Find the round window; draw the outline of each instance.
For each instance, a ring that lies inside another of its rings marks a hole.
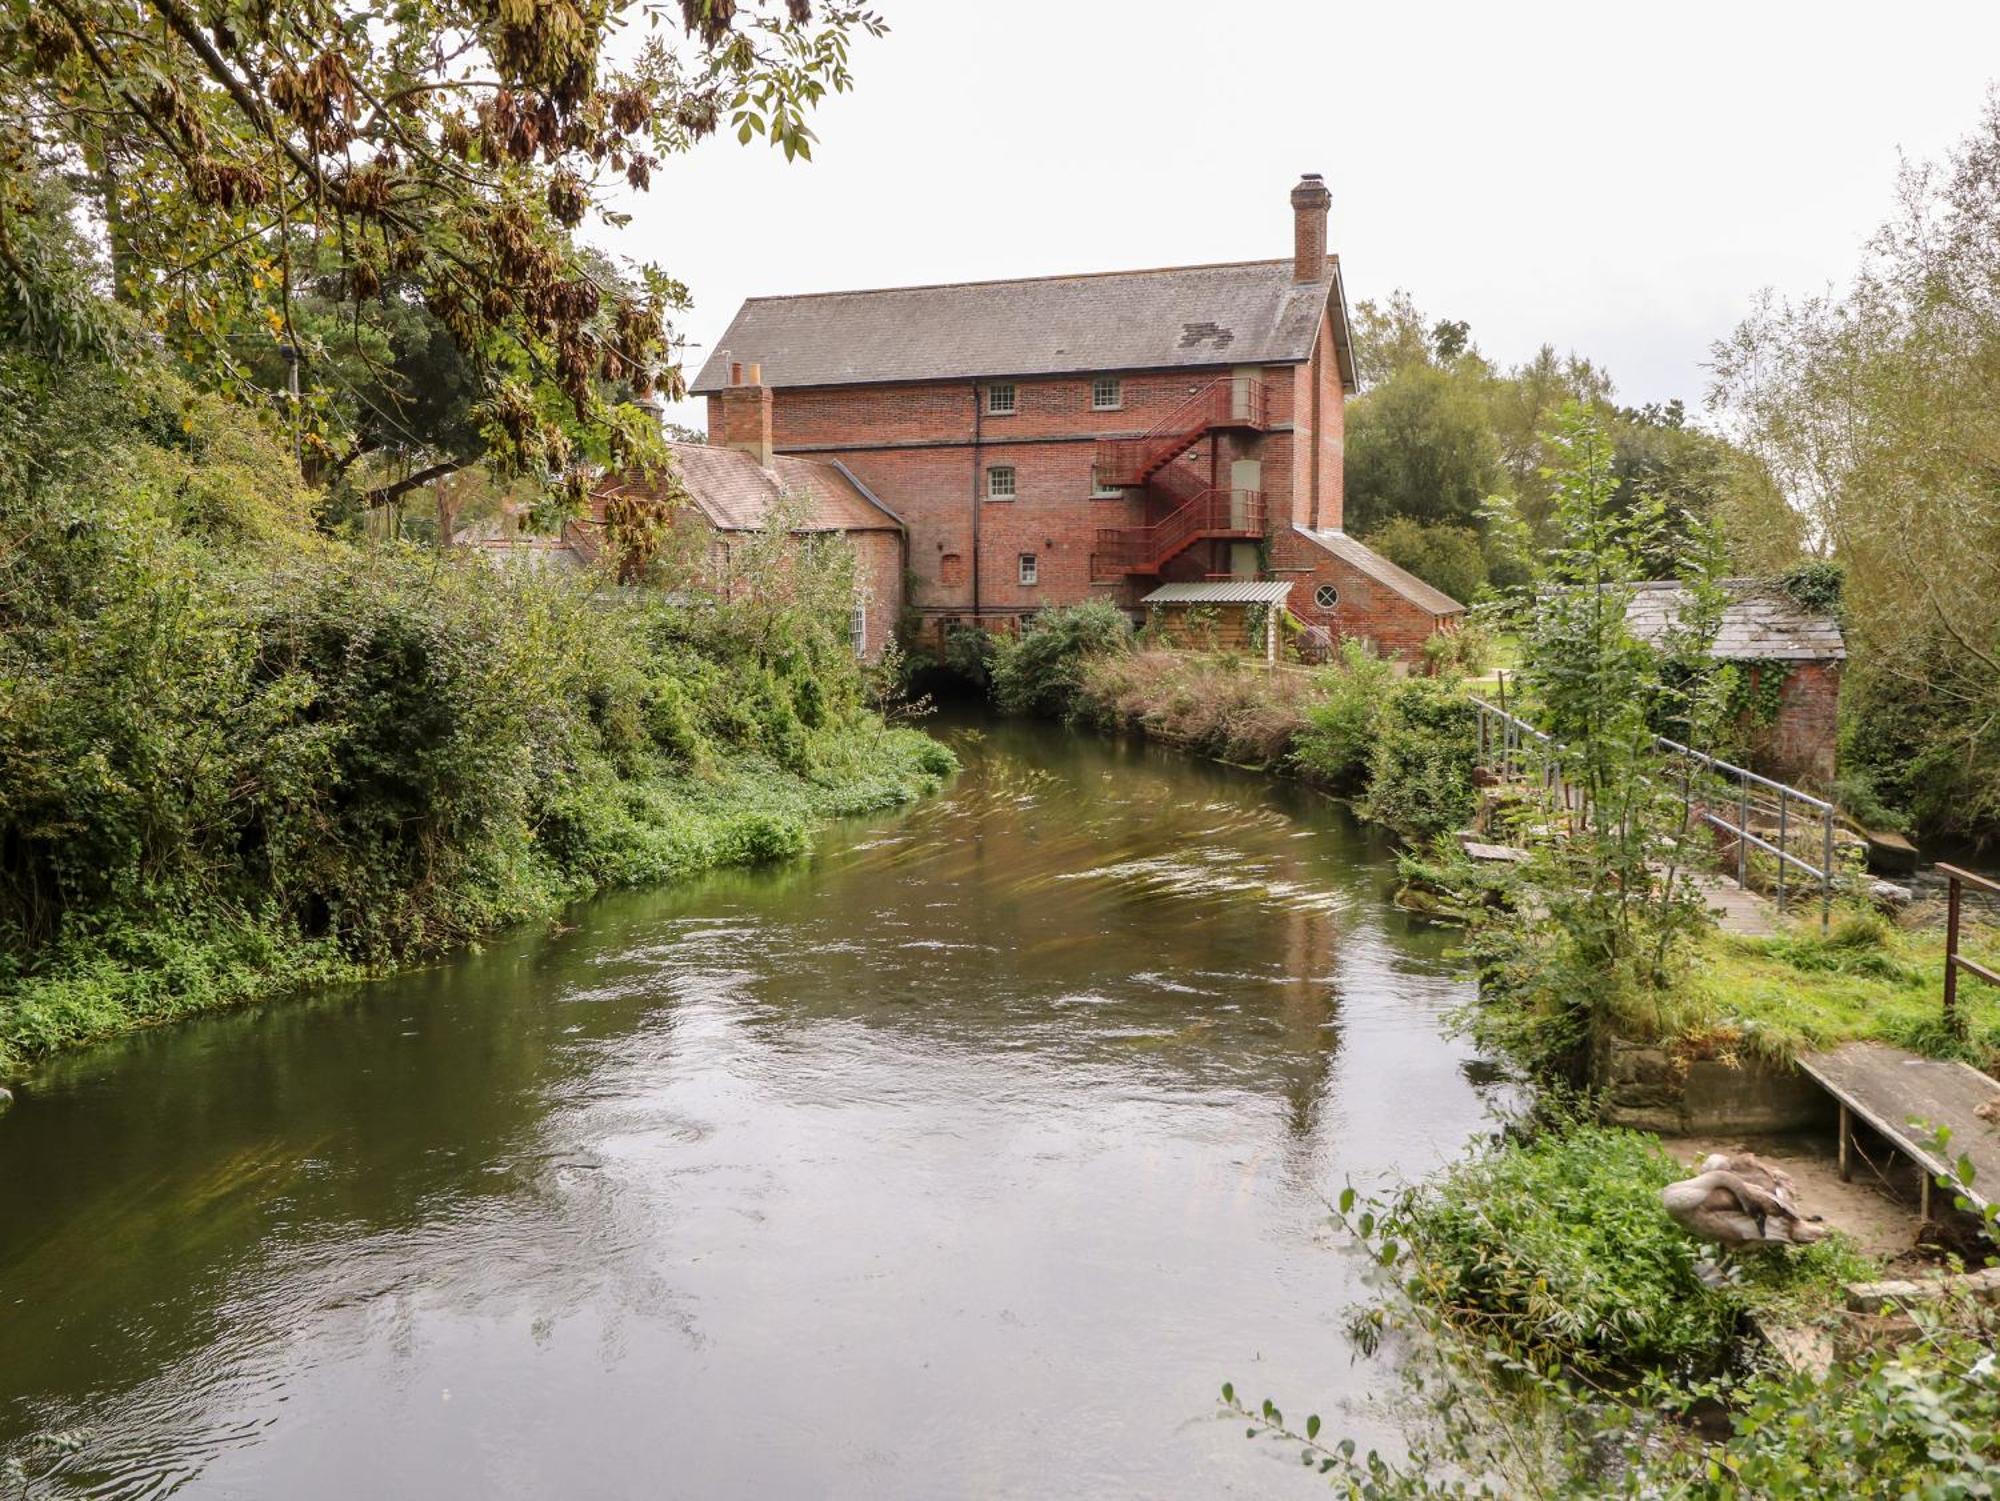
[[[1315,589],[1313,597],[1315,607],[1323,611],[1331,611],[1338,605],[1339,599],[1338,589],[1330,584],[1321,584]]]

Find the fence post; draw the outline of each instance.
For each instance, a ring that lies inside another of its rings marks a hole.
[[[1833,809],[1830,802],[1824,813],[1824,834],[1822,856],[1822,934],[1828,933],[1830,925],[1830,906],[1833,882],[1834,837]]]
[[[1776,904],[1779,914],[1783,913],[1785,901],[1785,873],[1787,861],[1788,841],[1787,837],[1789,796],[1782,788],[1779,793],[1780,812],[1777,845],[1779,853],[1777,864]]]
[[[1948,876],[1948,901],[1944,980],[1944,1013],[1947,1026],[1955,1035],[1958,1030],[1958,1019],[1956,1013],[1957,963],[1961,918],[1961,882],[1955,873]]]
[[[1748,826],[1749,798],[1748,782],[1739,772],[1739,809],[1737,851],[1737,876],[1739,888],[1747,890]]]

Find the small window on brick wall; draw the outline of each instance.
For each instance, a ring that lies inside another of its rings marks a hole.
[[[986,389],[986,409],[988,413],[1001,415],[1015,413],[1017,404],[1017,392],[1015,383],[1006,382],[991,384]]]
[[[1023,553],[1018,555],[1018,575],[1019,583],[1024,586],[1032,586],[1038,584],[1038,562],[1037,555],[1032,553]]]
[[[1122,407],[1122,382],[1117,378],[1096,378],[1092,385],[1092,406],[1094,410],[1114,410]]]
[[[1124,492],[1118,486],[1106,484],[1102,479],[1098,470],[1094,467],[1092,471],[1091,492],[1092,498],[1122,498]]]
[[[996,465],[987,468],[987,498],[994,500],[1013,500],[1016,494],[1016,469],[1010,465]]]
[[[1339,594],[1337,588],[1330,584],[1320,584],[1314,591],[1313,600],[1315,607],[1322,611],[1332,611],[1339,604]]]
[[[857,602],[852,608],[850,619],[850,637],[854,652],[857,657],[865,658],[867,653],[867,628],[866,609],[863,603]]]

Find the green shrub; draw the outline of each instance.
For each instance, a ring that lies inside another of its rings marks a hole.
[[[1700,1280],[1700,1246],[1661,1212],[1659,1188],[1685,1175],[1648,1135],[1617,1129],[1578,1125],[1470,1158],[1399,1201],[1393,1218],[1407,1248],[1412,1289],[1465,1330],[1497,1338],[1521,1354],[1589,1371],[1711,1361],[1733,1331],[1736,1309]]]
[[[196,400],[153,368],[114,372],[79,364],[59,382],[35,364],[0,357],[0,676],[0,1060],[333,974],[424,955],[609,884],[670,879],[721,861],[767,861],[799,853],[818,818],[890,805],[936,785],[956,764],[942,747],[865,712],[862,673],[846,636],[852,558],[820,545],[798,548],[794,567],[754,571],[730,602],[697,607],[388,544],[334,541],[318,533],[289,452],[244,417]]]
[[[1076,711],[1086,663],[1092,658],[1129,650],[1133,634],[1130,620],[1109,601],[1098,600],[1046,610],[1026,622],[1016,638],[994,638],[989,677],[995,702],[1004,712],[1066,719]]]
[[[1365,787],[1368,767],[1379,734],[1384,705],[1396,678],[1393,666],[1377,657],[1367,643],[1351,639],[1342,642],[1338,662],[1314,677],[1319,698],[1309,706],[1294,743],[1293,761],[1303,773],[1339,792],[1354,793]]]
[[[948,747],[939,742],[925,738],[917,748],[916,761],[918,766],[925,774],[941,781],[957,772],[959,768],[958,758]]]
[[[736,820],[729,833],[731,843],[729,863],[764,864],[797,857],[805,852],[808,843],[806,830],[800,820],[759,812],[745,815]]]
[[[1473,619],[1464,619],[1455,629],[1436,631],[1424,641],[1423,652],[1426,665],[1433,673],[1454,671],[1473,676],[1483,672],[1492,657],[1493,645],[1491,634],[1484,625]]]
[[[942,665],[949,671],[981,690],[990,689],[992,666],[1000,641],[992,632],[977,626],[953,625],[946,630],[943,641]]]
[[[1364,541],[1382,556],[1460,602],[1472,602],[1488,584],[1488,568],[1478,533],[1469,527],[1446,524],[1427,524],[1406,516],[1394,517],[1368,533]]]
[[[1471,817],[1476,803],[1472,775],[1477,752],[1477,716],[1456,678],[1415,678],[1399,682],[1387,698],[1369,763],[1369,789],[1364,806],[1365,815],[1385,824],[1413,842],[1456,830]]]

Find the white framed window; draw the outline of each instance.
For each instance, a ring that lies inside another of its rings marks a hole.
[[[1114,499],[1123,497],[1124,491],[1116,485],[1108,485],[1101,479],[1099,471],[1093,466],[1091,484],[1091,497],[1101,499]]]
[[[1337,588],[1330,584],[1321,584],[1314,589],[1313,599],[1315,607],[1322,611],[1331,611],[1339,604],[1339,594]]]
[[[1020,553],[1018,557],[1018,581],[1023,586],[1035,586],[1038,582],[1038,559],[1035,553]]]
[[[1013,500],[1016,495],[1016,471],[1013,465],[992,465],[987,470],[987,498],[993,500]]]
[[[1122,407],[1122,381],[1114,377],[1100,377],[1093,380],[1091,402],[1093,410],[1115,410]]]
[[[865,603],[858,601],[853,606],[850,618],[850,636],[855,655],[859,658],[865,658],[867,651],[867,624]]]
[[[1013,414],[1017,409],[1017,389],[1015,384],[1011,382],[990,383],[986,388],[986,410],[989,414],[1000,415]]]

